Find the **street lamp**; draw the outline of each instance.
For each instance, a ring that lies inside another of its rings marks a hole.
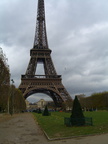
[[[10,114],[10,110],[9,112],[10,106],[10,97],[12,97],[12,105],[14,101],[13,99],[14,97],[13,92],[13,87],[14,81],[15,80],[11,79],[12,85],[12,91],[10,93],[9,91],[8,104],[8,114]],[[12,111],[14,111],[14,106],[13,106],[12,110],[13,109]]]
[[[14,86],[14,81],[15,80],[11,79],[12,85],[12,112],[14,115],[14,91],[13,84]]]
[[[10,110],[10,103],[9,105],[10,101],[10,98],[12,98],[12,104],[11,102],[12,106],[11,116],[14,112],[14,93],[13,92],[14,88],[13,90],[14,81],[15,80],[11,79],[12,84],[12,88],[10,94],[10,96],[8,98],[8,115],[10,113],[9,108]]]

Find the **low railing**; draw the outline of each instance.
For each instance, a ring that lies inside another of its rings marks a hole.
[[[49,78],[61,78],[61,75],[22,75],[21,78],[24,79],[29,79],[29,78],[31,79],[38,78],[40,79],[43,78],[41,79],[46,78],[44,79]]]
[[[92,126],[93,124],[92,118],[91,117],[77,118],[69,118],[65,117],[64,120],[64,124],[67,126],[73,126],[75,125],[71,123],[73,122],[74,124],[74,122],[78,124],[76,126],[86,125],[87,126]],[[82,123],[83,120],[83,125]]]

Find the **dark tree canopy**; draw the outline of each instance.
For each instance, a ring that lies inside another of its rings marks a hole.
[[[9,66],[7,64],[7,59],[5,55],[4,55],[2,50],[0,47],[0,111],[4,111],[2,112],[6,111],[8,98],[9,97],[9,93],[10,81],[10,75]]]
[[[25,100],[20,90],[15,88],[15,86],[14,85],[10,85],[10,72],[9,67],[7,63],[7,59],[1,48],[0,49],[0,112],[7,112],[7,111],[11,113],[12,114],[14,110],[15,113],[20,112],[23,110],[27,109],[26,108]]]

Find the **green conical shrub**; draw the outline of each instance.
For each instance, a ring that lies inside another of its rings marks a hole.
[[[80,126],[85,125],[85,117],[84,117],[82,109],[77,97],[76,95],[73,103],[73,107],[72,112],[70,119],[71,117],[71,122],[72,126]]]
[[[42,112],[40,108],[37,110],[38,115],[39,114],[43,113]]]
[[[50,114],[48,110],[47,105],[46,105],[42,115],[45,116],[49,116]]]

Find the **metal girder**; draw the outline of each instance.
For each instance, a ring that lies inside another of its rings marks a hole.
[[[19,88],[23,93],[24,97],[26,98],[31,95],[31,94],[40,92],[45,93],[51,97],[54,101],[57,106],[61,106],[62,103],[66,101],[71,101],[72,99],[69,94],[66,90],[62,83],[62,80],[60,75],[57,75],[51,56],[51,52],[53,52],[48,48],[48,44],[46,30],[45,17],[44,0],[38,0],[38,4],[37,19],[35,35],[33,48],[30,51],[30,61],[27,68],[25,75],[22,75],[21,82]],[[45,74],[43,75],[35,75],[36,73],[37,64],[40,62],[43,63],[44,67],[44,70]]]

